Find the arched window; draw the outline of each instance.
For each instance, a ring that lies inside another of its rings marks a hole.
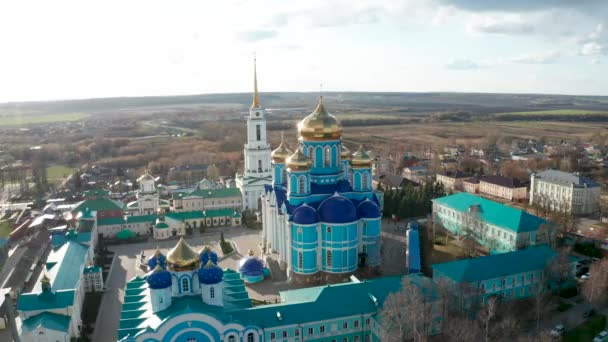
[[[248,333],[247,336],[247,342],[252,342],[256,341],[254,339],[254,333]]]
[[[258,160],[258,172],[262,172],[262,160]]]
[[[314,151],[315,151],[313,147],[311,146],[309,146],[308,149],[308,157],[311,159],[313,167],[315,164],[315,155]]]
[[[287,171],[286,167],[283,167],[282,170],[281,175],[281,179],[282,177],[281,182],[282,184],[286,182],[287,182]]]
[[[298,185],[298,193],[301,194],[305,193],[306,185],[305,183],[306,179],[304,176],[300,176],[299,178]]]
[[[366,172],[365,171],[362,175],[362,183],[361,185],[362,189],[367,189],[369,188],[368,183],[368,173]]]
[[[189,282],[187,278],[183,278],[181,282],[182,284],[182,292],[185,293],[190,291],[189,288]]]
[[[215,291],[214,287],[210,287],[210,298],[215,298]]]
[[[324,167],[330,167],[331,165],[331,150],[329,146],[326,146],[324,149]]]
[[[233,335],[232,335],[228,337],[228,342],[236,342],[236,337]]]

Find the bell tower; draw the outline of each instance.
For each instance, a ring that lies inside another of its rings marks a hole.
[[[260,104],[257,80],[257,75],[256,60],[254,57],[254,84],[253,101],[247,119],[247,138],[244,148],[244,167],[242,175],[237,174],[236,179],[237,187],[241,190],[242,196],[242,209],[259,210],[258,205],[258,200],[263,193],[265,184],[272,183],[270,146],[267,141],[266,119],[266,115],[265,111]]]

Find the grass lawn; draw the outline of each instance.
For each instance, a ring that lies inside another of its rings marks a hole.
[[[31,124],[49,123],[54,122],[59,122],[78,121],[88,116],[87,114],[79,113],[67,113],[63,114],[34,115],[18,115],[0,116],[0,126],[15,126]]]
[[[12,231],[12,225],[7,221],[3,221],[5,222],[0,222],[0,238],[8,238],[8,237]]]
[[[591,341],[597,334],[604,329],[606,322],[606,316],[602,315],[597,315],[592,317],[580,325],[574,330],[566,333],[561,341],[568,342]]]
[[[51,166],[47,168],[47,178],[50,182],[54,182],[61,181],[77,170],[77,168],[67,167],[63,165],[54,165],[56,166]]]

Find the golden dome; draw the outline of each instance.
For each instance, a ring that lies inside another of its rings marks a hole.
[[[283,132],[281,135],[281,142],[277,149],[273,150],[271,154],[272,160],[276,163],[284,163],[286,158],[287,158],[294,153],[288,148],[284,142]]]
[[[313,112],[298,123],[298,132],[301,138],[305,140],[335,140],[340,139],[343,129],[339,120],[335,117],[327,112],[323,103],[323,97],[321,96],[316,108]]]
[[[372,161],[372,159],[367,152],[363,149],[362,145],[360,145],[359,149],[354,153],[352,154],[351,165],[354,167],[371,167]]]
[[[302,152],[300,148],[298,148],[295,153],[286,159],[286,163],[289,170],[294,171],[304,171],[309,169],[312,163]]]
[[[197,253],[182,237],[174,248],[169,251],[166,258],[167,262],[168,268],[173,271],[178,271],[193,270],[200,267],[200,262],[199,257]]]
[[[343,144],[341,144],[341,158],[344,159],[350,159],[351,157],[351,153],[349,149]]]

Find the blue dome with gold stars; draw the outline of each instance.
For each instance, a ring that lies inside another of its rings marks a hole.
[[[199,269],[198,274],[200,283],[210,285],[216,284],[222,281],[223,277],[223,271],[220,267],[215,264],[209,259],[204,266]]]
[[[217,264],[218,260],[218,255],[208,246],[203,247],[203,248],[199,254],[201,265],[206,265],[210,259],[214,264]]]
[[[164,269],[166,269],[166,256],[160,252],[161,251],[157,249],[155,252],[147,261],[148,269],[151,270],[155,269],[157,265],[159,265]]]
[[[158,263],[153,270],[149,272],[146,276],[146,280],[150,289],[162,289],[170,287],[172,284],[172,280],[171,273],[162,268]]]

